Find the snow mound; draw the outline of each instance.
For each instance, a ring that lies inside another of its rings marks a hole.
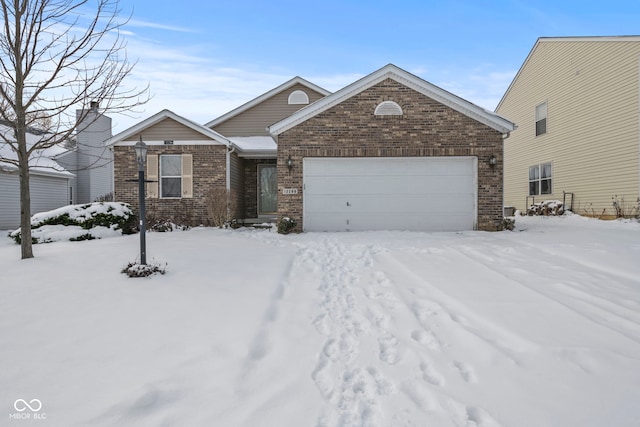
[[[116,236],[133,232],[135,218],[128,204],[117,202],[95,202],[95,203],[72,205],[66,206],[49,211],[35,214],[31,217],[32,237],[33,243],[46,243],[64,240],[78,241],[83,240],[90,240]],[[21,239],[21,228],[9,233],[9,237],[19,243]]]

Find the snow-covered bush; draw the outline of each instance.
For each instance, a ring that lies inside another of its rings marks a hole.
[[[527,208],[527,216],[542,215],[546,216],[551,215],[563,215],[564,211],[564,206],[563,202],[556,200],[551,200],[533,204]]]
[[[187,225],[180,225],[176,224],[170,220],[166,219],[155,219],[147,222],[147,228],[149,231],[160,232],[171,232],[176,230],[180,230],[185,231],[191,227]]]
[[[515,218],[508,217],[504,217],[498,224],[498,231],[502,231],[506,230],[513,231],[515,227]]]
[[[147,277],[157,273],[164,275],[166,272],[166,262],[163,266],[157,263],[141,264],[137,262],[131,262],[122,269],[121,273],[126,274],[130,277]]]
[[[128,204],[117,202],[94,202],[94,203],[66,206],[50,211],[36,214],[31,217],[32,237],[33,243],[46,243],[61,240],[81,241],[121,234],[131,234],[135,231],[136,219]],[[17,229],[8,235],[17,243],[21,243],[21,230]]]
[[[296,225],[296,221],[291,218],[287,217],[283,217],[278,223],[278,233],[283,234],[287,234],[291,232],[295,227]]]

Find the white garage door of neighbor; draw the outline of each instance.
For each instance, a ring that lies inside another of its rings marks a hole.
[[[305,231],[355,231],[378,230],[456,231],[474,229],[477,216],[477,157],[425,157],[397,158],[304,158],[303,163],[303,226]]]

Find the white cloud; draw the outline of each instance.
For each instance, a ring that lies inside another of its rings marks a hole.
[[[165,108],[199,123],[205,123],[247,102],[298,75],[332,92],[340,89],[363,77],[367,73],[317,73],[306,75],[298,70],[259,64],[241,64],[230,66],[217,56],[215,48],[210,45],[196,44],[185,46],[170,46],[135,36],[128,38],[128,55],[132,60],[139,59],[127,84],[140,88],[150,85],[151,100],[135,114],[114,116],[114,132],[119,132]],[[486,109],[493,110],[515,74],[515,71],[500,71],[493,65],[486,65],[470,70],[458,70],[444,69],[435,64],[413,66],[410,71],[449,91]]]
[[[191,28],[182,27],[178,26],[174,26],[165,24],[152,22],[136,19],[131,19],[126,22],[125,28],[126,27],[151,28],[177,32],[188,33],[197,33],[197,31]]]
[[[434,83],[458,96],[486,109],[493,111],[506,91],[517,71],[494,71],[494,65],[488,65],[464,72],[458,72],[448,76],[447,80]]]

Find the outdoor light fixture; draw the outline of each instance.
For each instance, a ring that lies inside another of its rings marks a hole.
[[[292,169],[293,165],[293,161],[291,157],[292,156],[289,156],[286,163],[289,170],[290,171]]]
[[[142,140],[142,135],[139,140],[134,146],[138,168],[139,203],[139,220],[140,242],[140,265],[146,265],[146,224],[145,201],[145,176],[144,178],[147,149],[147,145]]]
[[[491,155],[490,159],[489,157],[489,164],[491,167],[495,167],[497,164],[497,159],[494,155]]]
[[[134,148],[138,165],[138,170],[139,172],[144,170],[144,166],[146,162],[147,145],[142,141],[142,135],[139,140],[134,146]]]

